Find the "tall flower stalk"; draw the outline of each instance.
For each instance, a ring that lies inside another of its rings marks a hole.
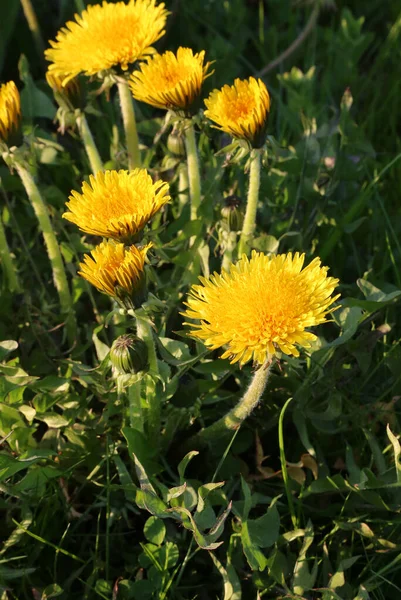
[[[271,369],[272,360],[269,356],[265,363],[256,370],[253,376],[250,384],[247,390],[235,407],[231,409],[228,413],[211,425],[203,429],[195,436],[190,440],[196,445],[203,445],[212,443],[214,440],[218,440],[223,436],[240,428],[245,419],[250,415],[259,403],[261,399],[267,383]]]
[[[256,149],[251,151],[249,180],[249,184],[246,209],[243,226],[240,238],[238,252],[238,256],[241,257],[243,253],[248,255],[250,251],[250,243],[252,239],[256,224],[256,219],[260,185],[261,161],[261,151]]]
[[[119,79],[118,84],[118,89],[125,133],[126,139],[126,144],[128,156],[128,165],[129,169],[139,168],[141,165],[141,161],[138,136],[133,101],[126,79]]]
[[[91,168],[93,174],[96,175],[97,172],[103,170],[103,164],[99,153],[92,134],[89,127],[85,114],[80,110],[77,116],[76,121],[81,138],[84,145],[85,149]]]
[[[191,220],[196,220],[198,217],[198,213],[201,202],[201,183],[199,163],[194,127],[192,121],[191,121],[185,130],[185,142],[187,158],[189,191],[190,195],[190,212]]]
[[[5,278],[7,282],[8,287],[11,292],[21,292],[21,286],[14,266],[9,247],[7,242],[6,235],[1,216],[0,217],[0,261],[3,268]]]
[[[23,184],[39,223],[43,236],[47,252],[52,268],[54,283],[59,296],[61,311],[67,318],[69,342],[73,342],[75,335],[75,326],[72,308],[72,301],[64,264],[61,253],[50,219],[49,213],[46,205],[31,173],[20,161],[16,160],[11,163],[16,170]]]
[[[136,318],[137,334],[138,338],[144,341],[147,347],[150,373],[146,375],[146,396],[148,404],[148,429],[150,438],[157,446],[159,441],[161,418],[161,405],[159,396],[156,389],[157,384],[155,379],[158,375],[159,371],[157,358],[153,335],[152,327],[143,309],[135,311]]]

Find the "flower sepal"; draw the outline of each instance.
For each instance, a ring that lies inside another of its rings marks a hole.
[[[226,155],[226,164],[238,164],[242,162],[250,153],[252,149],[251,145],[245,140],[234,139],[232,143],[223,147],[215,153],[215,156]]]

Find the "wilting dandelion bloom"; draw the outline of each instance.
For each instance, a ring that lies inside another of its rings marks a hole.
[[[62,214],[64,218],[76,224],[84,232],[129,243],[134,241],[146,224],[160,208],[170,200],[168,184],[161,181],[153,182],[151,177],[145,169],[135,169],[131,171],[99,171],[95,176],[91,175],[88,183],[84,182],[82,186],[82,193],[73,191],[66,205],[69,211]]]
[[[18,137],[20,128],[21,116],[20,97],[19,92],[14,82],[11,81],[0,86],[0,141],[12,144],[16,142],[15,138]]]
[[[147,253],[152,244],[139,249],[134,245],[126,248],[123,243],[118,243],[112,240],[101,242],[90,254],[84,255],[84,260],[80,265],[79,274],[93,285],[100,291],[118,299],[124,302],[128,299],[132,299],[135,294],[142,296],[144,285],[144,266]]]
[[[267,88],[261,79],[250,77],[249,80],[236,79],[233,86],[226,85],[220,90],[214,90],[205,101],[206,108],[205,116],[217,124],[217,128],[237,138],[247,140],[255,148],[262,147],[265,141],[268,117],[270,109],[270,98]]]
[[[208,70],[211,63],[204,64],[205,51],[196,54],[189,48],[179,47],[176,54],[168,51],[161,55],[157,54],[152,56],[148,61],[141,64],[140,70],[136,71],[131,75],[130,86],[134,98],[159,108],[170,110],[182,110],[187,111],[199,96],[204,79],[211,74]]]
[[[164,3],[157,5],[155,0],[131,0],[126,4],[122,1],[114,3],[105,2],[88,6],[81,15],[75,14],[75,21],[69,21],[58,33],[55,41],[50,41],[51,48],[45,51],[45,58],[51,63],[50,70],[59,75],[65,77],[65,81],[81,73],[92,75],[119,65],[123,70],[127,69],[129,64],[154,52],[152,45],[163,35],[167,14]]]
[[[300,356],[296,346],[308,348],[317,337],[306,329],[325,322],[327,314],[332,312],[331,304],[340,296],[331,297],[339,280],[327,276],[328,267],[322,267],[319,258],[315,258],[307,267],[303,268],[305,255],[300,253],[270,256],[254,251],[250,260],[244,255],[236,265],[231,265],[230,273],[223,270],[221,275],[216,273],[208,279],[201,278],[202,285],[192,285],[186,306],[185,317],[198,320],[199,324],[186,324],[192,327],[190,335],[201,340],[211,349],[228,346],[221,358],[230,358],[232,362],[246,363],[252,358],[256,363],[263,364],[268,356],[280,351],[288,355]]]

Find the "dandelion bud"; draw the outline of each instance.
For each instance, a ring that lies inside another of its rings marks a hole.
[[[183,137],[181,134],[173,130],[168,137],[167,142],[167,146],[169,151],[175,156],[184,158],[186,156],[185,145]]]
[[[110,353],[110,359],[113,366],[120,374],[134,374],[148,369],[148,352],[146,343],[132,334],[126,334],[120,336],[113,342]]]
[[[63,77],[52,71],[48,70],[46,73],[46,79],[53,92],[56,101],[61,109],[66,112],[72,112],[76,109],[83,109],[86,101],[86,94],[81,80],[77,77],[69,80],[63,86]]]
[[[21,116],[20,97],[19,92],[14,82],[12,81],[0,86],[0,143],[6,143],[9,147],[20,145],[22,142],[21,123]]]
[[[236,195],[227,196],[224,201],[225,203],[221,211],[221,215],[228,227],[229,231],[240,231],[242,228],[244,217],[243,212],[241,208],[241,199]]]

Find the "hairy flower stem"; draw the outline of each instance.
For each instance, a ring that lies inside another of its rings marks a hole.
[[[136,124],[134,108],[132,96],[126,80],[119,80],[118,84],[118,89],[123,120],[126,137],[126,143],[128,155],[128,163],[129,169],[132,169],[141,167],[141,160],[139,148],[139,143]]]
[[[239,244],[238,255],[240,259],[243,253],[249,256],[249,243],[251,242],[256,223],[256,217],[259,194],[260,182],[261,160],[261,150],[253,149],[251,155],[251,159],[249,179],[249,186],[247,199],[247,203],[244,221]]]
[[[5,232],[2,220],[0,215],[0,261],[3,268],[4,273],[4,277],[7,283],[8,289],[12,292],[20,292],[21,288],[13,263],[9,247],[7,241]]]
[[[160,423],[161,409],[160,400],[156,388],[156,382],[155,378],[158,374],[158,364],[154,341],[152,328],[143,310],[140,309],[134,312],[136,313],[137,336],[145,342],[148,350],[149,374],[145,376],[146,390],[146,399],[149,407],[148,420],[149,428],[148,428],[150,440],[158,445],[160,433]]]
[[[91,169],[94,175],[99,171],[103,170],[103,164],[97,148],[93,137],[88,125],[87,119],[83,112],[79,112],[76,120],[80,135],[83,143],[90,163]]]
[[[259,402],[263,393],[270,373],[272,361],[271,357],[268,357],[264,364],[255,372],[249,387],[237,405],[232,409],[223,417],[210,426],[202,430],[192,438],[189,441],[187,445],[192,447],[203,446],[221,438],[223,436],[238,429],[246,418],[250,415]]]
[[[67,319],[67,329],[68,339],[71,345],[75,340],[75,322],[72,310],[72,301],[63,261],[58,243],[52,227],[48,211],[43,199],[31,173],[23,165],[18,162],[14,162],[13,166],[15,167],[25,188],[27,194],[29,198],[42,231],[49,259],[52,267],[54,283],[59,296],[61,311]]]
[[[143,433],[143,420],[141,400],[141,380],[132,385],[128,388],[127,392],[129,407],[129,417],[130,427],[139,431]]]
[[[191,220],[196,220],[198,217],[198,211],[200,206],[201,196],[200,170],[194,128],[191,122],[185,131],[185,143],[187,158],[189,187],[191,207],[190,208],[190,214]],[[192,239],[191,246],[193,243]]]
[[[189,186],[188,171],[185,164],[180,164],[178,168],[178,174],[179,178],[178,183],[178,195],[179,205],[181,209],[187,204],[188,200],[188,190]]]
[[[237,244],[237,231],[230,231],[227,235],[227,239],[223,257],[222,265],[222,269],[229,271],[232,262],[233,254]]]

